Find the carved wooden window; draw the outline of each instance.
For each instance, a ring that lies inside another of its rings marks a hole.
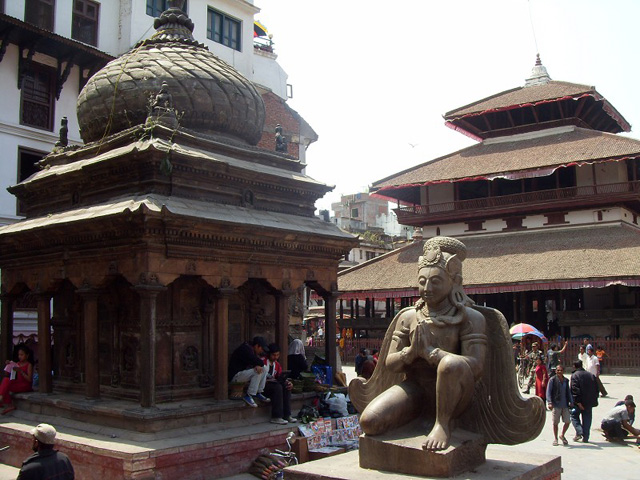
[[[18,183],[26,179],[39,170],[36,163],[44,157],[46,153],[19,147],[18,150],[18,173],[17,171]],[[25,213],[24,205],[19,201],[17,201],[16,212],[17,215],[24,215]]]
[[[72,25],[72,38],[79,41],[90,45],[97,46],[98,32],[99,8],[99,4],[90,0],[74,0],[73,6]]]
[[[55,90],[54,86],[55,76],[55,70],[35,63],[31,63],[24,73],[21,91],[21,113],[20,122],[21,124],[52,131],[53,127],[53,120],[55,96]]]
[[[25,7],[25,22],[35,25],[46,30],[53,31],[54,25],[54,20],[55,0],[26,0]]]
[[[207,37],[217,43],[225,45],[236,50],[241,51],[241,44],[242,22],[219,11],[209,8],[207,18]]]
[[[153,17],[158,17],[168,8],[167,4],[167,0],[147,0],[146,7],[146,14]],[[188,2],[185,0],[183,10],[187,14],[187,8]]]

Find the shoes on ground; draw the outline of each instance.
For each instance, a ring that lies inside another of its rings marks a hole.
[[[14,410],[15,410],[16,407],[14,405],[10,405],[3,409],[1,413],[3,415],[4,415]]]
[[[250,395],[246,395],[241,399],[249,406],[255,408],[258,406]]]
[[[289,423],[295,423],[297,422],[297,418],[290,416],[286,419]]]
[[[262,393],[258,393],[252,397],[254,398],[254,399],[264,403],[269,403],[271,400],[263,395]]]
[[[270,423],[281,425],[285,425],[289,423],[288,421],[282,418],[272,418],[270,421]]]
[[[552,444],[554,446],[558,446],[558,441],[556,440],[554,440]]]
[[[589,439],[582,438],[584,439],[580,440],[583,442],[581,443],[589,443]]]
[[[561,436],[558,438],[562,441],[563,445],[568,445],[569,442],[568,441],[564,436]]]
[[[576,435],[573,437],[573,441],[577,442],[581,440],[583,438],[582,435]]]

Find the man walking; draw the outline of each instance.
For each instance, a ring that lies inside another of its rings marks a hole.
[[[570,423],[570,416],[569,409],[573,406],[573,402],[569,385],[569,381],[564,376],[564,366],[560,364],[556,366],[556,375],[550,379],[547,387],[546,396],[548,404],[548,409],[552,411],[553,428],[554,438],[553,445],[558,446],[558,438],[562,441],[563,445],[569,444],[565,436]],[[558,435],[558,426],[561,419],[564,423],[562,433],[559,437]]]
[[[630,433],[636,437],[640,436],[640,430],[636,429],[630,425],[629,420],[630,416],[635,414],[635,403],[631,400],[626,400],[624,405],[617,406],[610,410],[601,423],[601,427],[607,440],[612,441],[623,441],[628,435]]]
[[[573,398],[574,406],[571,412],[571,421],[576,431],[576,435],[573,440],[578,441],[582,440],[584,443],[588,443],[590,435],[590,429],[592,422],[592,409],[598,405],[598,389],[595,376],[584,370],[581,360],[578,360],[573,363],[575,369],[571,377],[570,385]]]
[[[597,357],[592,346],[588,344],[587,349],[587,362],[584,366],[585,370],[593,374],[596,378],[598,389],[602,397],[609,395],[606,390],[599,377],[600,375],[600,365]]]
[[[69,459],[65,454],[53,449],[55,438],[57,433],[54,427],[48,424],[40,424],[31,430],[32,440],[32,449],[35,453],[25,460],[16,480],[74,480],[74,470]]]

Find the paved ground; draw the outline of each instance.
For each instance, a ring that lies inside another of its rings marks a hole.
[[[612,444],[605,441],[599,430],[600,419],[619,399],[623,399],[626,394],[633,394],[640,402],[640,376],[604,375],[603,381],[609,393],[609,397],[600,399],[600,404],[594,411],[594,425],[591,436],[592,444],[573,443],[571,439],[575,433],[571,426],[568,432],[569,445],[565,447],[561,446],[552,446],[553,439],[550,414],[548,415],[544,430],[538,438],[528,443],[512,447],[502,446],[491,447],[508,450],[514,459],[525,458],[528,454],[561,455],[564,472],[562,478],[566,480],[600,480],[604,477],[617,480],[628,480],[640,478],[640,450],[631,440],[624,445]],[[16,478],[18,470],[0,463],[0,480],[12,480]],[[353,368],[344,367],[349,380],[354,377]],[[232,477],[236,480],[249,480],[256,477],[248,475]],[[8,450],[4,455],[11,455]]]
[[[530,454],[562,456],[563,480],[600,480],[607,478],[614,480],[635,480],[640,478],[640,450],[631,439],[624,445],[609,443],[603,438],[599,429],[600,422],[605,413],[627,394],[632,394],[640,403],[640,376],[605,375],[601,378],[610,396],[599,399],[599,406],[594,409],[591,444],[576,443],[571,440],[575,433],[573,427],[568,428],[567,437],[570,442],[568,446],[552,446],[553,437],[551,417],[548,413],[544,429],[538,438],[528,443],[515,446],[492,446],[492,448],[509,451],[515,460],[523,458]],[[249,480],[256,478],[249,475],[232,476],[233,480]],[[354,378],[353,368],[345,367],[348,379]]]

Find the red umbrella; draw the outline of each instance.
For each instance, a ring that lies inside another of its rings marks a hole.
[[[511,335],[518,334],[523,334],[534,333],[534,332],[541,333],[536,328],[531,325],[525,323],[521,323],[511,327],[509,331]]]

